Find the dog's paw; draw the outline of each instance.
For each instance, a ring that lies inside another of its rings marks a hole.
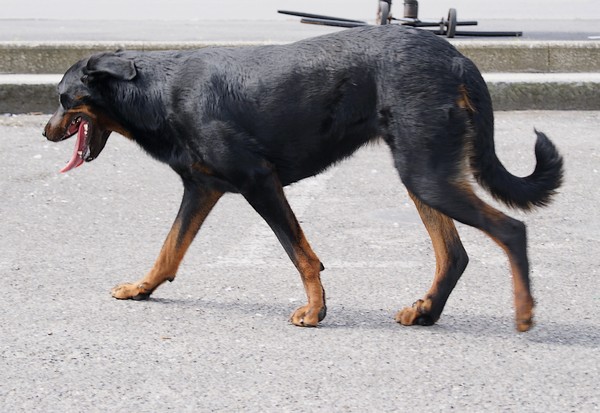
[[[530,330],[534,325],[534,302],[531,296],[529,296],[520,299],[516,302],[515,317],[516,328],[518,332],[525,332]]]
[[[395,317],[395,321],[406,326],[414,325],[429,326],[434,324],[436,320],[430,313],[430,300],[422,301],[424,300],[418,300],[410,307],[406,307],[398,312]]]
[[[297,309],[290,318],[290,322],[296,326],[305,327],[316,327],[320,321],[321,321],[325,318],[327,309],[326,310],[326,305],[320,308],[316,307],[311,307],[310,305],[306,305]]]
[[[516,328],[518,332],[526,332],[530,330],[534,325],[534,322],[532,318],[528,318],[530,319],[520,319],[516,320]]]
[[[113,298],[125,300],[127,299],[140,300],[147,300],[152,293],[145,289],[143,284],[127,283],[124,284],[120,284],[114,287],[111,291],[111,294]]]

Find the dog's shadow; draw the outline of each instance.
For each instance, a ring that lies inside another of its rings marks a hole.
[[[455,335],[459,334],[478,337],[490,337],[502,339],[510,339],[515,337],[535,343],[564,346],[575,346],[587,348],[598,348],[600,344],[600,332],[593,324],[579,323],[568,323],[538,319],[533,329],[526,333],[516,333],[512,318],[507,318],[482,314],[473,314],[463,315],[458,312],[443,315],[437,324],[427,327],[416,326],[408,328],[440,334]],[[266,303],[247,300],[221,301],[207,299],[179,298],[150,298],[147,304],[170,305],[197,310],[199,308],[231,317],[235,317],[241,314],[259,314],[271,322],[280,322],[292,312],[296,305],[282,302]],[[320,324],[320,328],[333,329],[388,330],[402,328],[393,321],[394,314],[387,310],[382,309],[376,310],[337,305],[328,308],[328,317]]]
[[[514,327],[513,319],[481,314],[469,315],[469,320],[461,319],[455,315],[442,318],[436,326],[440,331],[451,333],[459,333],[478,337],[486,336],[504,339],[513,337],[535,343],[564,346],[573,346],[596,349],[600,345],[600,332],[595,325],[583,323],[566,323],[558,321],[536,319],[534,326],[531,330],[525,333],[517,333]]]

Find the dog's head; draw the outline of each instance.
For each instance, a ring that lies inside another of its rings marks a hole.
[[[111,132],[115,131],[127,136],[129,132],[111,115],[110,102],[116,86],[116,82],[131,81],[137,76],[137,71],[133,60],[122,57],[117,53],[104,53],[91,56],[76,63],[67,71],[57,87],[60,105],[46,125],[43,134],[49,140],[55,142],[61,141],[76,135],[77,137],[74,151],[71,159],[61,172],[66,172],[98,157],[104,147]]]

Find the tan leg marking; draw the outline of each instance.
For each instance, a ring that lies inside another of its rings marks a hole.
[[[167,280],[172,281],[186,252],[205,219],[223,193],[215,191],[205,195],[201,206],[191,220],[187,228],[182,228],[183,216],[178,216],[171,229],[165,241],[158,257],[152,269],[140,280],[134,283],[127,283],[118,285],[112,289],[112,297],[119,299],[145,299],[159,286]]]
[[[308,300],[307,304],[295,310],[290,319],[293,324],[299,326],[308,326],[315,327],[325,316],[326,310],[324,292],[320,279],[321,262],[313,251],[299,226],[299,243],[294,249],[296,266],[301,276]]]
[[[409,192],[416,206],[420,216],[430,236],[436,259],[436,268],[434,281],[424,298],[416,301],[411,307],[407,307],[399,311],[395,318],[397,322],[406,325],[431,325],[437,321],[451,292],[467,264],[468,260],[457,231],[452,219],[424,204]]]

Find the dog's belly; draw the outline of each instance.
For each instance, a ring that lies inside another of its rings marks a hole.
[[[310,136],[303,140],[294,141],[294,144],[285,147],[284,151],[278,155],[267,154],[266,158],[275,165],[280,179],[284,186],[318,174],[337,162],[351,155],[362,146],[377,137],[377,132],[373,125],[364,124],[361,128],[356,127],[339,136]]]

